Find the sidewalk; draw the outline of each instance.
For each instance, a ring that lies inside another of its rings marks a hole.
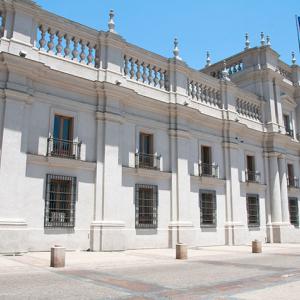
[[[263,247],[263,254],[251,254],[251,246],[238,246],[200,247],[196,249],[189,249],[189,258],[185,261],[175,260],[175,249],[132,250],[121,252],[66,252],[66,267],[61,269],[54,269],[49,267],[50,252],[44,252],[28,253],[21,256],[0,256],[0,299],[166,299],[299,299],[300,290],[300,245],[282,244],[268,244]]]

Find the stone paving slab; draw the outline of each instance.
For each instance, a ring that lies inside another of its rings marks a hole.
[[[21,256],[0,256],[0,299],[124,299],[128,300],[149,299],[228,299],[234,300],[241,299],[300,299],[292,297],[300,295],[300,245],[264,245],[263,254],[252,254],[249,246],[230,247],[226,246],[216,247],[200,247],[189,250],[189,260],[174,260],[175,249],[132,250],[123,252],[103,252],[99,253],[85,252],[66,252],[66,267],[61,269],[54,269],[49,267],[50,253],[46,252],[28,253]]]

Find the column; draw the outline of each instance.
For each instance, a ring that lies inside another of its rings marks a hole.
[[[288,198],[287,180],[286,171],[286,160],[285,156],[281,155],[278,159],[279,169],[280,184],[281,196],[281,202],[282,218],[282,222],[285,223],[290,223],[289,217]]]
[[[272,224],[276,223],[279,224],[282,222],[282,215],[281,198],[280,181],[278,167],[278,162],[277,153],[272,153],[269,157],[269,167],[270,171],[269,175],[270,185],[269,183],[271,202],[271,203]]]

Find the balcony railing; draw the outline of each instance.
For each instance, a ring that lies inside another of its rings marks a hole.
[[[161,156],[159,155],[153,154],[139,153],[139,152],[135,154],[135,164],[136,168],[142,168],[149,169],[160,170],[160,160]]]
[[[73,159],[79,160],[80,159],[81,151],[81,142],[73,142],[73,141],[57,139],[51,137],[49,138],[48,139],[47,152],[47,156],[51,156],[58,157]]]
[[[287,181],[288,187],[293,188],[299,188],[299,178],[297,177],[290,177],[292,178],[287,178]]]
[[[199,176],[213,177],[218,178],[219,176],[219,170],[218,165],[214,164],[200,163],[199,166]]]
[[[246,181],[249,182],[259,183],[261,178],[261,176],[260,172],[256,171],[254,171],[246,170],[245,173],[246,177]]]
[[[284,129],[286,130],[286,135],[291,136],[289,137],[294,137],[294,131],[292,129],[288,128]]]

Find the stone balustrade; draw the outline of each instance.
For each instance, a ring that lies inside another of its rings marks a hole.
[[[286,79],[292,82],[293,81],[292,78],[292,72],[290,71],[290,67],[286,64],[280,61],[279,61],[277,69],[277,73],[278,72]]]
[[[79,62],[83,64],[95,67],[99,67],[99,55],[98,51],[99,47],[96,35],[94,39],[87,39],[84,34],[78,35],[73,34],[72,31],[68,31],[65,29],[59,29],[56,25],[52,26],[45,24],[39,23],[37,29],[37,41],[36,46],[40,51],[44,51],[50,54],[65,58],[74,61]]]
[[[237,98],[236,101],[236,110],[241,116],[258,121],[262,122],[262,115],[260,105],[256,103],[250,102],[250,101],[239,98]]]
[[[169,78],[168,71],[164,68],[162,68],[154,64],[149,63],[144,61],[144,59],[135,58],[130,55],[124,55],[124,60],[123,71],[125,76],[133,80],[155,87],[169,91]]]
[[[205,83],[198,82],[193,80],[188,80],[188,85],[187,89],[188,95],[192,100],[195,100],[205,104],[207,104],[221,108],[222,106],[221,94],[219,89],[208,85]]]

